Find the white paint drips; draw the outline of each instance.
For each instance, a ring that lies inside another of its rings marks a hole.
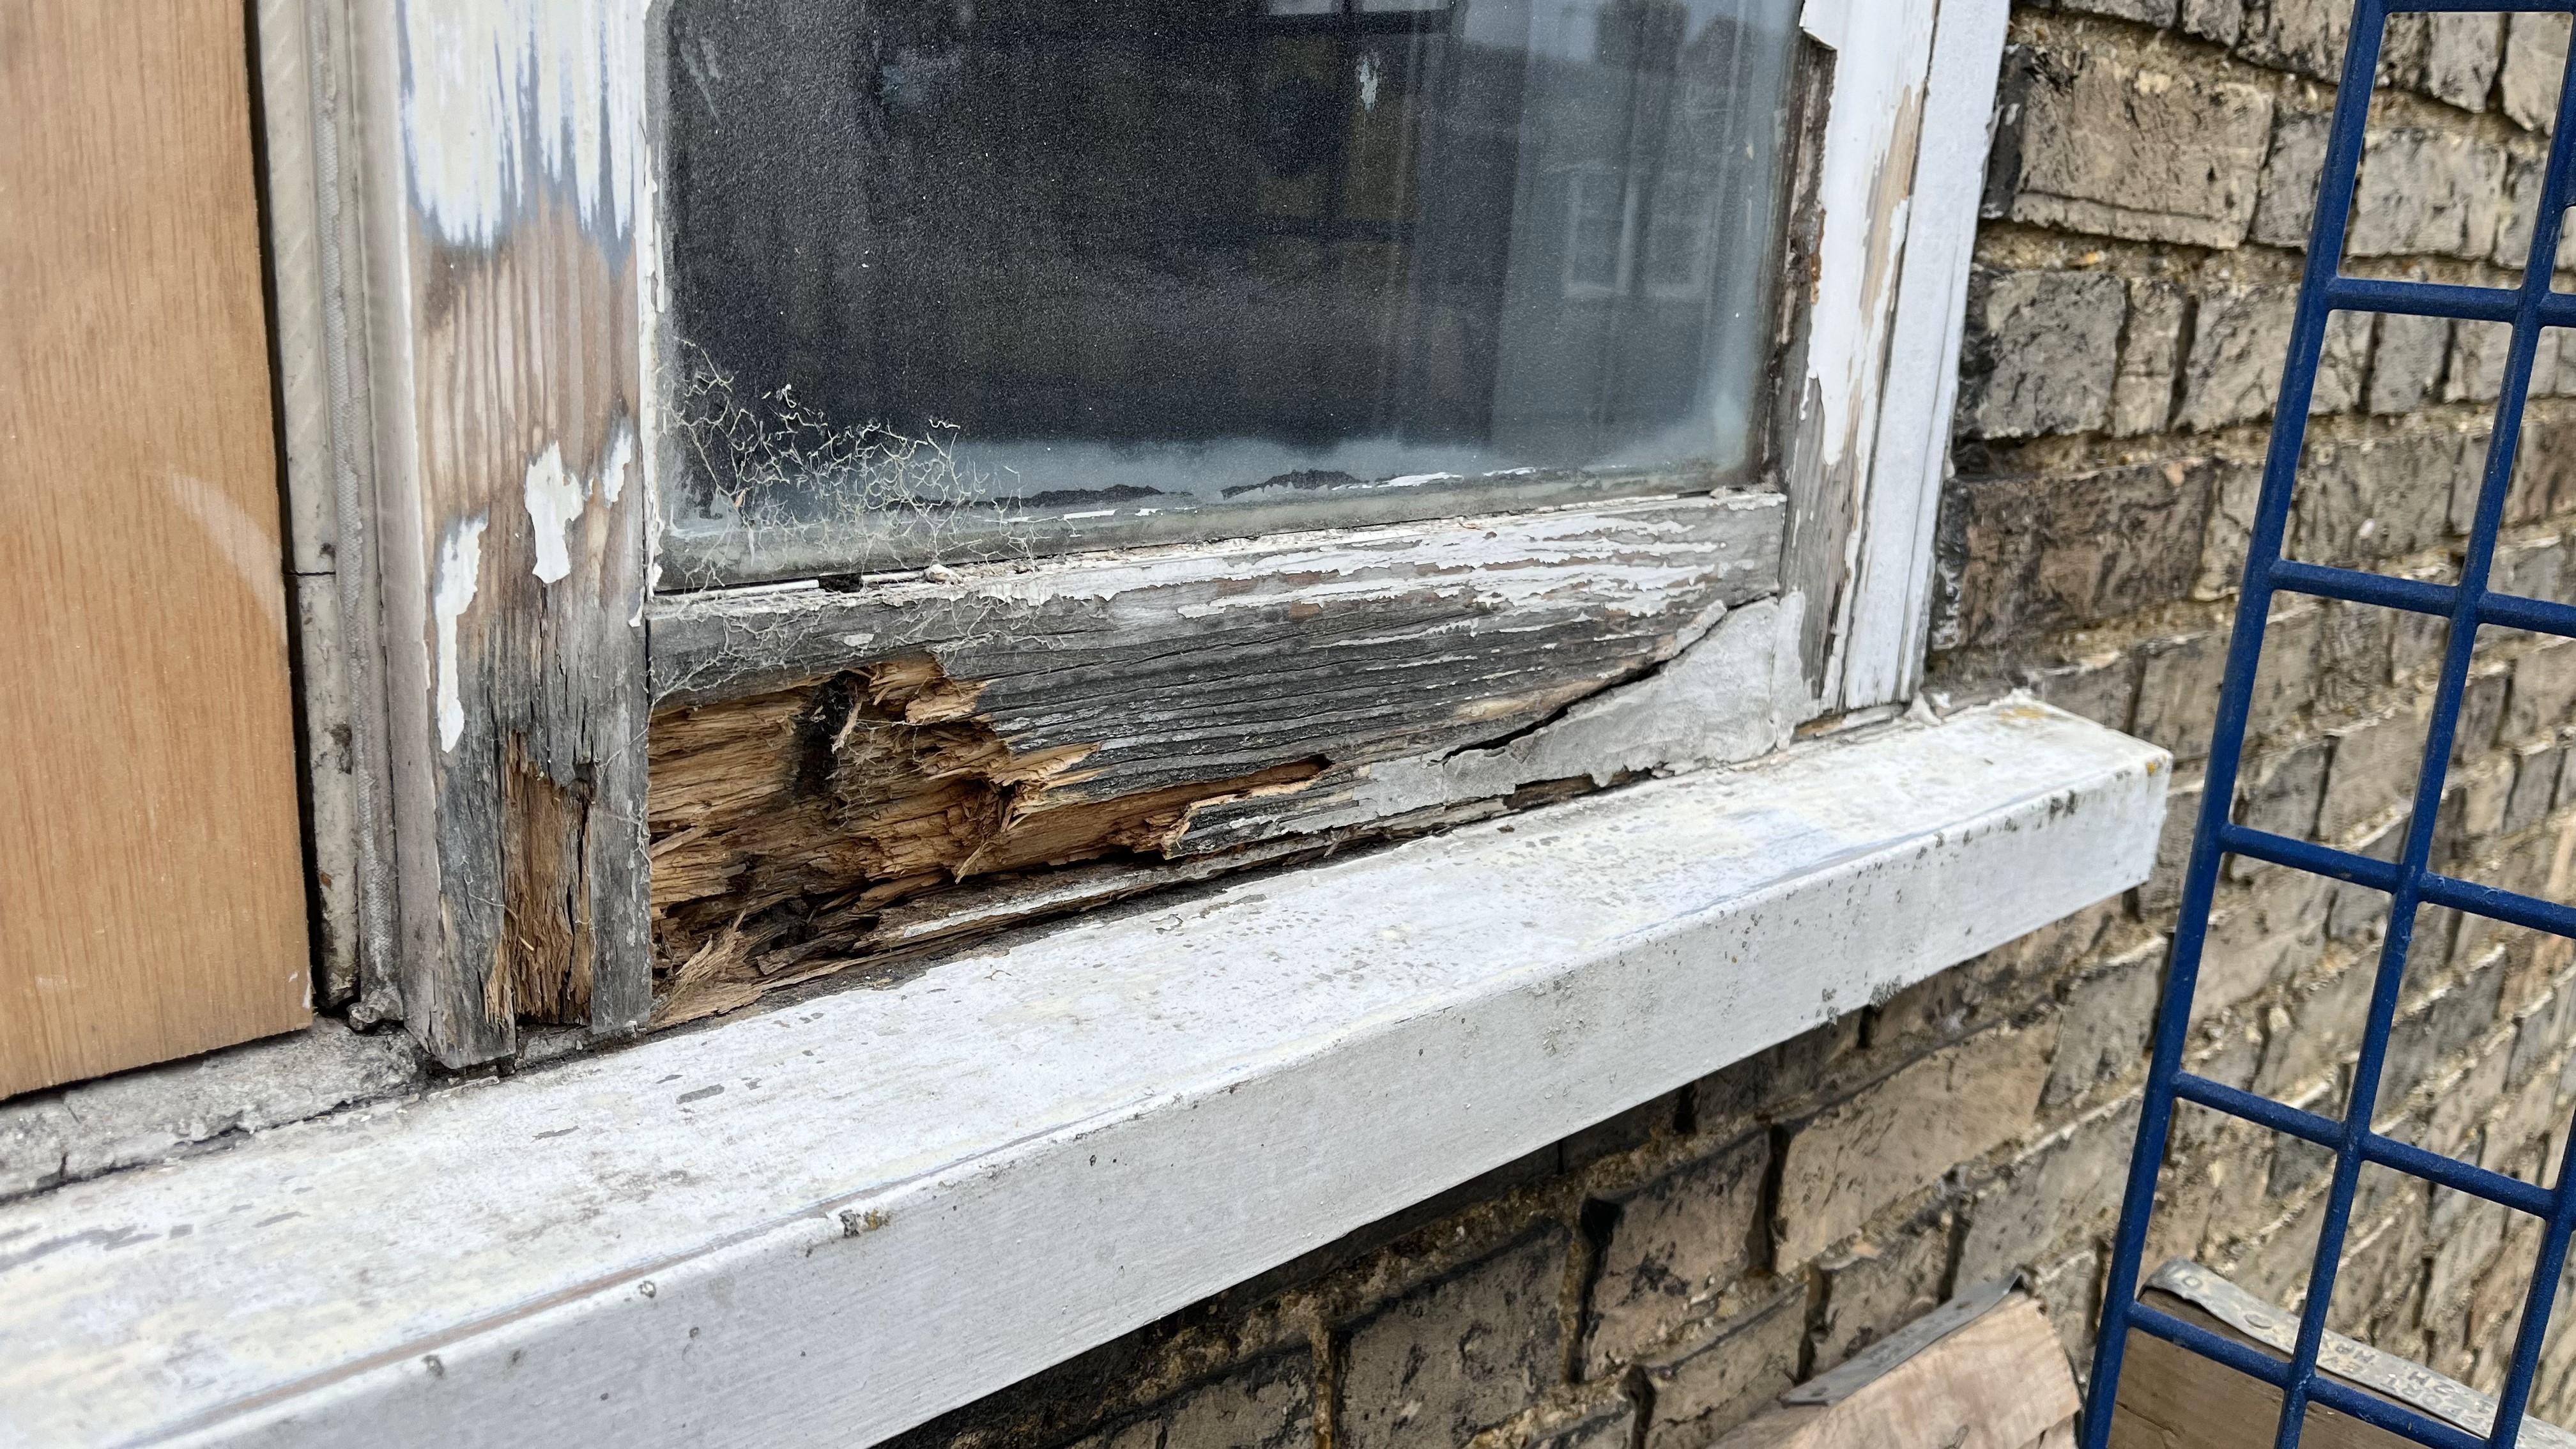
[[[566,577],[572,568],[565,540],[565,529],[580,517],[586,492],[564,468],[559,444],[551,443],[527,468],[523,490],[524,502],[534,530],[535,560],[532,572],[543,583],[552,584]]]
[[[612,432],[605,460],[600,473],[600,489],[606,503],[613,507],[620,501],[634,457],[634,430],[626,422],[620,421]]]
[[[465,721],[462,707],[458,640],[460,620],[476,595],[480,563],[480,539],[487,526],[487,516],[480,514],[456,524],[442,546],[431,600],[438,648],[435,673],[435,693],[442,752],[452,752],[462,737]]]
[[[1376,104],[1380,80],[1380,70],[1374,53],[1363,50],[1358,59],[1356,73],[1358,95],[1364,111],[1373,112]]]
[[[621,0],[412,0],[402,8],[401,130],[417,214],[443,241],[489,246],[531,193],[544,189],[571,197],[586,230],[625,233],[632,223],[632,183],[625,173],[628,148],[609,146],[604,120],[641,113],[635,101],[642,23],[633,6]]]

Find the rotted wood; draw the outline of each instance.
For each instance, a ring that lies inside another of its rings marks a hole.
[[[644,812],[646,478],[640,453],[638,175],[643,24],[627,6],[574,7],[524,0],[466,9],[421,0],[392,7],[357,6],[375,320],[378,443],[389,658],[404,1008],[410,1026],[451,1066],[510,1052],[521,1016],[620,1032],[641,1022],[650,1005]]]
[[[1743,690],[1768,700],[1771,629],[1729,629],[1774,615],[1783,502],[1776,494],[1732,493],[1021,566],[987,566],[839,592],[812,586],[680,597],[654,606],[652,664],[662,699],[651,732],[652,897],[665,1021],[737,1004],[765,986],[946,935],[1309,850],[1351,827],[1470,807],[1532,785],[1531,769],[1484,767],[1459,791],[1386,795],[1375,809],[1353,786],[1389,764],[1420,772],[1449,758],[1560,729],[1585,697],[1641,682],[1713,633],[1758,641]],[[1647,761],[1613,748],[1614,758],[1541,751],[1564,774],[1615,774]]]
[[[1862,1378],[1838,1396],[1784,1404],[1752,1419],[1719,1440],[1715,1449],[2073,1449],[2075,1417],[2081,1405],[2060,1338],[2037,1299],[2014,1291],[1956,1329]]]

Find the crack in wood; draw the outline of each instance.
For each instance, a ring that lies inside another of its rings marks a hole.
[[[590,785],[585,771],[569,785],[559,784],[530,760],[524,735],[510,734],[504,761],[504,815],[515,827],[503,840],[502,883],[503,920],[494,967],[485,980],[484,1010],[490,1019],[506,1021],[515,1016],[549,1023],[576,1024],[590,1020],[594,962],[588,880]]]
[[[1629,505],[1577,515],[1355,531],[1338,539],[1246,548],[1181,568],[1083,560],[853,594],[810,590],[666,606],[655,622],[655,659],[691,682],[667,695],[650,728],[652,906],[662,1024],[738,1005],[784,982],[1166,885],[1493,812],[1551,769],[1589,789],[1647,768],[1760,751],[1774,741],[1772,659],[1781,509],[1775,495],[1735,495]],[[1719,747],[1641,734],[1624,717],[1688,681],[1741,696],[1758,720]],[[1665,663],[1694,649],[1692,669],[1664,679]],[[753,687],[712,693],[716,676]],[[1443,775],[1444,759],[1479,751]]]
[[[888,906],[978,879],[1047,870],[1116,855],[1166,856],[1198,804],[1298,788],[1323,766],[1294,760],[1228,778],[1155,788],[1097,801],[1065,794],[1093,747],[1066,744],[1020,753],[970,710],[985,682],[951,680],[933,658],[908,656],[741,700],[665,711],[655,721],[651,749],[652,904],[659,956],[669,985],[656,1020],[662,1024],[738,1004],[785,973],[866,952]],[[916,912],[893,923],[898,945],[933,937]],[[995,916],[988,891],[974,903],[984,916]]]

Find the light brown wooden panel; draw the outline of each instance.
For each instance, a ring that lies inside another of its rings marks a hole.
[[[370,0],[346,6],[356,32],[355,128],[363,143],[378,497],[405,1024],[448,1066],[510,1055],[522,1017],[626,1033],[651,1011],[646,833],[646,479],[641,269],[651,225],[639,184],[646,7],[512,0],[467,6],[444,0]]]
[[[278,498],[265,341],[242,5],[236,0],[167,0],[147,5],[75,0],[0,0],[0,302],[0,694],[0,1096],[294,1029],[308,1020],[309,981]]]

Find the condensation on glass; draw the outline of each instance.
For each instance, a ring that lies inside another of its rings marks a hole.
[[[1428,516],[1743,482],[1758,465],[1779,278],[1796,0],[896,0],[677,0],[665,48],[671,342],[665,363],[679,467],[668,470],[665,587]]]

